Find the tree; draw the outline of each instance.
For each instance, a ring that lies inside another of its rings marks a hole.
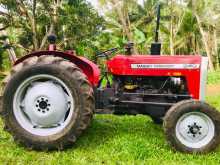
[[[105,1],[107,0],[100,0],[100,3],[103,8],[105,8],[105,18],[107,23],[106,28],[111,32],[114,37],[122,38],[124,44],[128,42],[129,41],[131,41],[135,43],[134,49],[134,53],[136,54],[141,53],[148,53],[147,48],[148,50],[149,46],[147,46],[152,39],[154,29],[152,29],[151,23],[153,22],[155,15],[155,7],[157,3],[157,0],[146,0],[143,6],[137,3],[137,1],[133,0],[126,1],[124,0],[117,1],[115,0]],[[119,38],[118,41],[122,41]],[[145,37],[147,36],[148,38]]]
[[[21,48],[27,52],[45,49],[47,45],[47,38],[48,34],[55,33],[58,37],[58,49],[62,47],[63,49],[73,48],[80,51],[80,46],[85,46],[86,40],[91,38],[97,33],[101,30],[103,20],[93,8],[84,0],[76,1],[70,0],[38,0],[40,1],[32,0],[15,0],[0,0],[0,5],[4,8],[4,12],[0,13],[2,19],[6,17],[11,19],[5,19],[8,21],[2,22],[9,33],[16,29],[16,34],[11,35],[16,36],[13,43],[17,48]]]
[[[200,0],[194,1],[196,0],[190,0],[188,6],[192,11],[196,19],[199,30],[202,37],[202,41],[205,48],[206,53],[208,58],[209,58],[209,66],[210,70],[214,71],[214,63],[217,52],[217,45],[216,41],[217,36],[216,31],[216,23],[217,21],[220,17],[219,13],[216,13],[215,9],[214,11],[215,4],[216,6],[217,1],[205,0]],[[213,48],[214,46],[214,50]]]
[[[220,0],[189,0],[185,1],[181,0],[144,0],[142,6],[135,0],[98,0],[103,10],[102,17],[98,13],[86,0],[9,0],[0,0],[0,6],[5,9],[0,11],[0,21],[3,25],[0,29],[7,30],[11,42],[16,47],[15,51],[19,54],[23,54],[32,51],[46,49],[47,45],[47,35],[51,33],[57,34],[58,38],[57,48],[62,50],[71,49],[75,49],[78,54],[84,54],[89,58],[96,61],[95,52],[104,49],[108,49],[112,47],[118,47],[123,48],[123,45],[129,41],[135,42],[134,53],[149,54],[150,45],[153,41],[154,37],[156,13],[156,7],[159,1],[162,4],[161,17],[160,39],[162,43],[162,53],[174,55],[177,54],[198,54],[207,55],[210,61],[209,66],[210,69],[218,68],[219,64],[220,24]]]

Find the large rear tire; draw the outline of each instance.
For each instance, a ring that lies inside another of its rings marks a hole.
[[[12,134],[16,142],[20,143],[30,149],[45,150],[57,149],[61,150],[73,144],[81,134],[90,124],[94,110],[94,103],[93,90],[85,75],[82,72],[77,66],[70,62],[58,57],[50,56],[44,55],[46,56],[32,57],[13,67],[9,76],[5,79],[3,88],[4,90],[1,113],[4,121],[6,131]]]
[[[168,110],[165,116],[164,121],[164,129],[167,141],[174,149],[182,152],[189,153],[206,153],[211,151],[215,149],[218,145],[220,141],[220,113],[212,107],[206,103],[194,100],[185,100],[187,101],[182,101],[176,104]]]

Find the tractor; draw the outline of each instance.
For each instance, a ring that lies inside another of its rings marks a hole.
[[[13,136],[15,141],[30,149],[39,150],[62,150],[74,144],[79,137],[88,127],[92,120],[93,114],[137,115],[138,114],[149,115],[155,123],[163,123],[164,130],[166,138],[171,147],[178,151],[188,153],[206,153],[216,149],[220,141],[220,113],[211,106],[205,103],[205,93],[208,65],[208,58],[199,55],[173,56],[165,56],[160,55],[161,44],[158,41],[159,17],[159,9],[158,14],[155,42],[151,47],[151,55],[135,55],[132,53],[133,43],[128,43],[125,47],[125,52],[124,56],[119,54],[109,59],[109,55],[118,50],[115,48],[97,54],[97,56],[107,58],[106,68],[106,72],[101,76],[99,67],[93,62],[81,56],[76,56],[73,50],[64,52],[56,50],[55,39],[55,35],[50,35],[48,38],[50,44],[48,50],[34,52],[18,59],[12,56],[13,66],[9,75],[4,79],[1,100],[1,116],[3,120],[5,130]],[[101,85],[104,80],[107,80],[106,86]],[[111,74],[111,81],[108,79]]]

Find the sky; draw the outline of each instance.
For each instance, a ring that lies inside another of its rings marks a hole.
[[[89,2],[97,9],[98,9],[98,0],[86,0]],[[143,4],[143,1],[145,0],[137,0],[139,4]],[[1,6],[0,7],[0,11],[2,11],[3,10]]]
[[[94,7],[95,8],[98,10],[99,10],[98,5],[98,0],[85,0],[91,3]],[[144,0],[137,0],[139,4],[143,4]],[[3,9],[0,5],[0,11],[3,11]],[[101,11],[100,10],[100,12],[101,12]]]
[[[89,2],[97,9],[98,9],[98,0],[86,0]],[[143,1],[145,0],[136,0],[139,2],[137,3],[143,4]]]

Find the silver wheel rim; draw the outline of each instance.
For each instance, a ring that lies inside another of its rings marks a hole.
[[[176,127],[176,131],[175,129],[177,139],[184,145],[190,148],[194,148],[197,149],[202,147],[208,144],[213,139],[215,132],[215,127],[213,122],[210,118],[210,117],[205,114],[201,112],[189,112],[191,113],[187,113],[181,116],[178,121]]]
[[[41,74],[30,77],[21,83],[17,89],[14,96],[13,101],[13,112],[16,119],[20,126],[30,133],[35,135],[42,136],[48,136],[56,134],[60,132],[70,123],[74,110],[75,106],[74,99],[72,95],[70,90],[63,81],[54,76],[49,75],[45,74]]]

